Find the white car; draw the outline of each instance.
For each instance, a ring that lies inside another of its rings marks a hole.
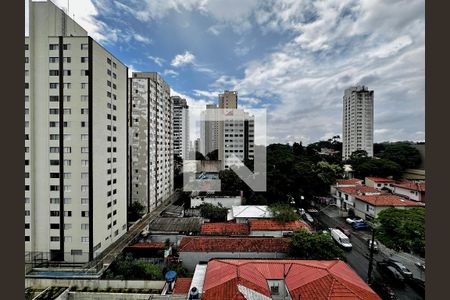
[[[347,218],[346,221],[348,224],[351,224],[355,222],[362,222],[364,221],[360,218],[352,218],[354,219],[350,218]]]

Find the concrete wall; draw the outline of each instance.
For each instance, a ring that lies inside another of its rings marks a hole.
[[[190,272],[194,271],[197,264],[201,262],[206,262],[213,258],[217,258],[252,259],[259,258],[257,259],[268,258],[284,258],[287,256],[286,253],[276,252],[260,252],[262,253],[254,252],[180,252],[179,256],[183,266]]]
[[[420,192],[407,189],[400,187],[393,186],[393,192],[396,194],[401,195],[407,197],[411,200],[416,201],[423,201],[422,196],[422,195]]]
[[[158,290],[164,288],[165,281],[158,281],[136,280],[96,280],[88,279],[90,280],[80,279],[59,279],[37,278],[25,278],[25,288],[33,286],[36,287],[61,286],[76,286],[79,288],[88,287],[90,288],[105,289],[109,287],[112,288],[122,288],[145,289],[153,289]]]
[[[279,230],[255,230],[250,232],[250,236],[256,236],[275,237],[283,237],[284,234],[294,233],[293,232],[292,230],[285,230],[287,231]]]
[[[67,300],[123,300],[146,300],[151,299],[151,294],[144,294],[122,293],[101,293],[81,292],[69,292]]]

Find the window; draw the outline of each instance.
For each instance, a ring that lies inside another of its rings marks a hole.
[[[88,114],[88,108],[81,108],[81,114]]]
[[[64,153],[71,153],[71,147],[64,147]]]
[[[116,73],[113,73],[113,78],[116,79],[117,77]]]
[[[58,87],[58,83],[50,83],[49,86],[50,89],[57,89]]]
[[[81,76],[88,76],[89,75],[89,71],[87,70],[81,70]]]
[[[59,191],[59,185],[50,185],[50,191]]]
[[[64,141],[70,141],[71,139],[71,135],[69,134],[64,134],[63,137]]]
[[[64,211],[64,216],[67,217],[71,217],[72,215],[72,211]]]
[[[81,242],[86,243],[90,242],[89,241],[89,237],[81,237]]]
[[[88,83],[81,83],[81,89],[86,89],[88,87]]]
[[[87,160],[81,160],[81,165],[87,167],[85,166],[89,166],[89,161]]]
[[[53,217],[59,217],[60,216],[60,212],[55,210],[56,211],[50,211],[50,216]]]
[[[71,166],[71,160],[64,160],[64,166]]]
[[[81,217],[89,217],[89,211],[81,211]]]
[[[111,87],[111,81],[107,81],[107,86],[110,87]]]
[[[50,44],[49,46],[49,50],[58,50],[59,49],[59,45],[57,44]]]
[[[69,102],[70,102],[71,98],[71,96],[70,95],[66,95],[65,97],[64,95],[64,101]]]
[[[87,192],[88,190],[88,186],[86,185],[82,185],[81,188],[81,192]]]
[[[81,50],[88,50],[88,44],[81,44]]]
[[[50,225],[50,229],[59,229],[60,228],[59,223],[51,223]]]
[[[82,103],[83,102],[88,101],[88,96],[86,95],[82,95],[81,98]]]
[[[113,84],[113,89],[116,89],[117,86],[115,85],[117,84]],[[117,97],[114,97],[114,101],[116,98]],[[115,95],[114,94],[114,96],[115,96]]]
[[[29,87],[29,83],[25,83],[25,89],[28,89]]]
[[[116,63],[113,62],[113,68],[116,68]]]
[[[30,236],[25,236],[25,241],[27,241],[25,242],[30,241]]]
[[[110,98],[111,98],[111,92],[107,92],[107,97]]]
[[[59,242],[60,238],[57,236],[51,236],[50,239],[51,242]]]
[[[64,83],[64,85],[63,83],[64,89],[71,89],[71,83]]]
[[[25,50],[29,50],[29,45],[27,44],[25,44]]]
[[[25,223],[25,229],[30,229],[30,223]]]
[[[71,70],[64,70],[63,73],[64,76],[71,76]]]
[[[81,134],[81,140],[83,141],[87,141],[89,136],[88,134]]]
[[[89,204],[89,199],[87,198],[81,198],[81,203],[82,205],[86,205]]]
[[[59,204],[60,203],[60,199],[58,198],[50,198],[50,204]]]
[[[107,75],[111,76],[111,70],[107,69]]]
[[[29,102],[29,96],[25,96],[25,102]]]
[[[70,50],[70,46],[72,45],[68,44],[63,44],[63,50]]]
[[[30,216],[30,210],[25,210],[25,216]]]
[[[71,200],[73,199],[69,198],[64,198],[64,204],[71,204]]]
[[[68,243],[72,242],[72,237],[70,236],[65,236],[64,238],[64,242]]]
[[[81,127],[87,127],[87,122],[86,121],[82,121],[81,123]]]
[[[81,153],[89,153],[89,148],[87,147],[81,147]]]
[[[64,110],[64,114],[71,114],[71,109],[69,108],[65,108]]]
[[[49,96],[49,101],[52,102],[58,102],[59,100],[59,96]]]
[[[49,114],[59,114],[59,109],[49,109]]]
[[[59,74],[59,70],[49,70],[49,76],[58,76]]]
[[[49,63],[58,63],[59,62],[59,58],[57,57],[49,57]]]
[[[50,160],[50,165],[54,166],[58,166],[59,164],[59,160]]]
[[[53,172],[55,173],[50,173],[50,178],[59,178],[59,173]]]
[[[111,59],[109,58],[107,58],[107,62],[110,66],[111,64]]]
[[[29,57],[25,57],[25,63],[29,63]]]
[[[25,204],[29,204],[31,201],[30,202],[30,198],[27,197],[23,198],[25,199],[24,203],[25,201]]]
[[[88,230],[89,228],[89,224],[84,223],[86,224],[81,224],[81,230]]]
[[[71,186],[69,185],[64,185],[64,191],[66,191],[70,192],[71,190]]]
[[[71,57],[64,57],[63,61],[67,63],[71,63]]]

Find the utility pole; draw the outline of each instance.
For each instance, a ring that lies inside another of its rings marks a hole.
[[[375,228],[376,227],[372,226],[372,235],[370,249],[369,263],[368,272],[368,284],[370,285],[372,281],[373,260],[374,247],[375,237]]]

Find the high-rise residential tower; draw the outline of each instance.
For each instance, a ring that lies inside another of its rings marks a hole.
[[[173,96],[171,97],[173,108],[173,144],[174,154],[177,155],[183,159],[188,159],[189,143],[189,107],[186,100],[178,96]]]
[[[129,160],[128,164],[129,176],[129,198],[130,204],[135,201],[139,202],[146,208],[146,212],[151,212],[171,195],[174,189],[173,148],[173,131],[172,127],[173,115],[173,108],[170,96],[170,87],[157,72],[134,72],[129,80],[129,128],[130,132],[129,143]]]
[[[202,113],[201,116],[200,150],[201,153],[206,156],[209,153],[213,151],[218,149],[218,121],[212,120],[206,120],[204,119],[207,112],[208,112],[210,116],[214,114],[214,110],[218,108],[216,104],[206,104],[206,110],[208,111]]]
[[[342,156],[344,160],[348,159],[354,151],[361,150],[365,150],[370,158],[373,156],[373,142],[374,120],[374,91],[369,89],[365,86],[356,86],[346,89],[343,99],[343,147]]]
[[[127,231],[127,186],[126,175],[127,153],[127,67],[88,35],[84,29],[51,2],[29,2],[29,36],[25,38],[25,250],[30,256],[41,255],[45,259],[74,262],[86,262],[93,259]]]

